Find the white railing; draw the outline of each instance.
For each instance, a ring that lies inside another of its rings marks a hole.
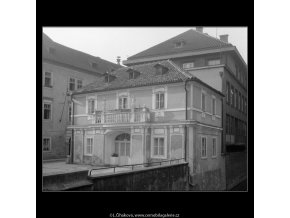
[[[132,123],[149,122],[150,120],[150,113],[148,109],[146,108],[142,108],[142,109],[138,111],[134,111],[132,110],[128,112],[114,111],[109,112],[103,111],[100,113],[96,113],[95,116],[95,123],[98,124],[103,124],[126,123]]]

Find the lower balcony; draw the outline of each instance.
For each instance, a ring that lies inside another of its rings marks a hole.
[[[97,111],[92,115],[93,123],[96,124],[109,124],[130,123],[143,123],[150,122],[150,112],[148,108],[144,107],[145,108],[125,109],[116,110],[104,111]]]

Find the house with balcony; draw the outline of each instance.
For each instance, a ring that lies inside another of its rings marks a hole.
[[[191,74],[185,71],[169,60],[158,61],[120,68],[114,71],[105,73],[94,82],[74,92],[71,97],[72,107],[72,116],[71,123],[67,129],[72,132],[71,162],[79,164],[108,165],[122,165],[148,163],[164,160],[172,160],[183,159],[189,162],[190,176],[191,182],[203,189],[211,184],[216,189],[224,189],[224,158],[221,154],[222,124],[222,104],[223,94]]]
[[[165,60],[170,60],[184,71],[199,79],[210,86],[224,94],[225,98],[222,104],[222,125],[223,127],[221,153],[226,156],[227,176],[227,184],[233,184],[240,179],[244,179],[247,175],[247,118],[248,104],[247,95],[248,68],[243,58],[236,47],[229,42],[229,34],[222,35],[218,38],[213,37],[203,31],[203,27],[197,27],[196,30],[191,29],[165,41],[151,47],[134,55],[130,56],[127,60],[123,61],[123,65],[130,66]],[[232,185],[226,185],[230,188]]]

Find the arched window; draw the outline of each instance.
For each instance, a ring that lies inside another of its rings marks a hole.
[[[130,134],[126,133],[125,133],[118,135],[115,139],[115,153],[116,153],[120,156],[130,156]]]

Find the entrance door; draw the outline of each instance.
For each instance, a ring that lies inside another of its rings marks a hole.
[[[130,134],[124,133],[119,135],[115,138],[115,153],[117,153],[119,157],[119,164],[121,165],[125,165],[130,164],[130,145],[131,147],[130,138]]]

